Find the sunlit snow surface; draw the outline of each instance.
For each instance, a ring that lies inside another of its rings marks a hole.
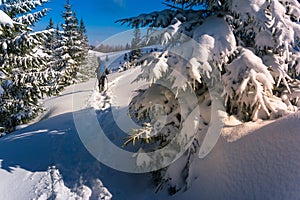
[[[112,116],[110,105],[115,100],[128,102],[128,86],[124,85],[124,81],[134,78],[135,74],[129,70],[121,73],[116,73],[109,76],[110,86],[105,96],[94,91],[96,83],[94,79],[88,82],[67,89],[62,96],[47,99],[45,103],[48,109],[41,121],[0,139],[0,199],[86,199],[90,198],[95,199],[110,199],[112,194],[113,199],[224,199],[297,199],[300,195],[300,116],[299,112],[277,120],[271,121],[263,125],[258,123],[244,125],[245,129],[240,125],[234,128],[239,122],[231,118],[224,127],[231,130],[224,133],[208,156],[193,163],[190,169],[190,174],[196,178],[190,183],[187,191],[179,191],[175,196],[168,196],[164,190],[155,194],[155,186],[151,183],[151,174],[133,174],[120,172],[103,165],[88,152],[80,140],[73,121],[73,98],[81,111],[85,109],[96,113],[99,123],[104,125],[109,138],[117,144],[124,140],[119,138],[120,130]],[[112,94],[117,89],[122,92]],[[97,110],[93,111],[89,106],[93,106]]]

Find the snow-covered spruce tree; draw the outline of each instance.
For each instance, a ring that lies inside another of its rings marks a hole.
[[[68,74],[72,74],[73,68],[74,66],[75,68],[75,61],[71,59],[70,55],[67,52],[67,48],[64,44],[62,37],[62,31],[61,31],[58,26],[55,30],[55,35],[57,39],[57,42],[55,46],[55,50],[53,56],[53,67],[56,72],[60,73],[59,80],[58,80],[60,88],[60,90],[73,83],[72,82],[73,77]]]
[[[90,48],[87,35],[87,31],[83,20],[82,18],[80,21],[79,27],[80,39],[81,43],[80,44],[82,51],[79,53],[81,54],[80,57],[81,57],[79,69],[77,76],[77,80],[80,81],[85,81],[92,77],[94,77],[94,70],[96,66],[95,64],[94,66],[94,61],[98,62],[96,58],[93,58],[93,55],[89,54],[89,48]]]
[[[58,43],[55,51],[56,59],[54,66],[57,71],[61,72],[60,85],[64,87],[76,82],[76,76],[80,65],[82,61],[82,54],[83,50],[81,44],[81,38],[78,25],[78,21],[74,12],[71,8],[71,4],[70,4],[69,0],[66,0],[66,4],[64,6],[65,10],[63,12],[63,16],[64,22],[62,25],[62,30],[57,32],[59,35]]]
[[[88,40],[86,27],[84,23],[83,19],[80,20],[79,29],[80,37],[82,49],[83,49],[82,53],[82,57],[83,59],[88,55],[89,47],[89,42]]]
[[[142,52],[141,47],[142,45],[141,32],[139,28],[135,28],[134,32],[133,33],[133,38],[131,42],[131,48],[134,49],[130,51],[129,54],[129,65],[131,66],[135,66],[139,64],[138,61],[142,56]]]
[[[167,184],[171,194],[189,186],[195,177],[197,166],[193,166],[201,147],[202,138],[212,123],[211,115],[206,114],[213,111],[211,106],[213,94],[220,88],[223,92],[223,99],[218,97],[223,103],[228,115],[234,115],[242,121],[255,121],[259,119],[272,119],[296,111],[300,104],[299,98],[300,94],[299,80],[296,79],[300,72],[299,60],[300,56],[300,3],[294,0],[168,0],[166,2],[170,9],[121,20],[118,22],[127,23],[134,27],[149,27],[153,30],[159,28],[150,35],[152,42],[154,37],[165,47],[165,51],[161,53],[154,53],[147,58],[141,74],[137,80],[145,79],[155,84],[163,79],[169,81],[176,92],[170,92],[169,88],[154,85],[147,90],[143,91],[132,100],[130,107],[132,116],[144,125],[143,129],[135,131],[129,141],[135,142],[140,139],[146,143],[154,142],[164,147],[180,129],[180,124],[185,122],[186,113],[182,113],[173,101],[183,92],[192,88],[197,96],[200,110],[198,129],[191,146],[181,158],[167,168],[155,173],[160,186]],[[155,128],[157,117],[161,112],[167,116],[165,124],[158,134]],[[179,78],[176,72],[180,73],[184,78]]]
[[[40,49],[45,49],[43,50],[46,54],[47,60],[47,68],[52,71],[51,76],[53,81],[52,82],[51,87],[49,87],[50,93],[53,95],[58,95],[63,89],[64,88],[59,81],[62,76],[62,74],[60,71],[56,70],[56,65],[60,58],[57,53],[57,48],[59,45],[59,41],[61,41],[61,33],[58,27],[55,30],[54,25],[52,18],[50,18],[49,23],[46,28],[49,32],[49,34],[45,41],[43,45]]]
[[[51,35],[46,39],[44,44],[45,44],[46,53],[50,56],[54,54],[55,46],[57,42],[56,40],[55,33],[54,24],[52,18],[50,18],[49,23],[46,28],[46,30],[47,30],[51,31]]]
[[[6,1],[0,4],[0,54],[0,127],[4,127],[6,132],[13,131],[14,127],[18,125],[26,122],[36,116],[38,112],[43,110],[39,102],[43,95],[51,93],[50,90],[53,80],[52,71],[46,67],[47,57],[43,51],[42,44],[49,35],[49,31],[32,32],[30,27],[48,12],[46,8],[36,12],[31,12],[47,0],[37,0],[33,1],[27,0],[22,1]]]
[[[46,28],[46,30],[49,30],[50,34],[46,40],[45,39],[44,46],[45,52],[48,56],[49,61],[48,62],[49,67],[52,67],[55,57],[55,51],[57,43],[57,39],[56,34],[54,27],[54,24],[52,18],[50,18],[49,23]]]
[[[78,80],[79,78],[81,82],[82,80],[83,82],[95,77],[95,69],[96,69],[98,65],[98,61],[97,56],[92,53],[88,53],[87,57],[85,61],[81,66],[79,70],[78,76]]]

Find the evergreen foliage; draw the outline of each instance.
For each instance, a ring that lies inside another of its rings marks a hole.
[[[64,87],[76,82],[76,76],[79,70],[79,68],[83,63],[87,55],[88,49],[88,43],[87,39],[85,26],[83,20],[81,20],[80,27],[75,12],[71,9],[71,5],[69,1],[70,0],[66,0],[66,4],[64,6],[65,10],[63,11],[63,15],[64,22],[61,26],[62,30],[57,30],[56,32],[58,36],[57,39],[57,46],[54,48],[56,49],[54,53],[55,57],[55,61],[54,66],[55,70],[61,73],[61,77],[59,83],[60,87]]]
[[[41,17],[45,16],[48,10],[44,9],[33,13],[31,11],[46,2],[46,0],[34,1],[24,0],[22,1],[7,1],[0,5],[0,10],[12,19],[13,24],[0,24],[0,110],[0,126],[7,132],[13,131],[14,127],[20,124],[26,123],[37,115],[38,112],[42,111],[42,107],[39,101],[44,95],[51,95],[51,89],[54,83],[55,75],[52,70],[48,69],[47,60],[47,56],[43,51],[42,46],[51,34],[50,31],[46,31],[32,32],[30,26],[37,22]]]
[[[89,48],[90,48],[89,45],[87,34],[87,32],[83,19],[81,19],[80,22],[79,29],[81,41],[82,42],[83,54],[82,56],[83,58],[87,56]]]
[[[138,61],[142,56],[142,52],[141,47],[142,45],[141,32],[139,28],[136,28],[134,31],[134,36],[131,42],[131,47],[133,50],[129,52],[129,62],[131,66],[134,66],[140,63]]]
[[[79,68],[83,64],[88,52],[88,43],[85,26],[82,19],[79,26],[75,13],[71,9],[69,1],[67,0],[63,14],[65,22],[62,26],[62,30],[59,29],[59,25],[55,30],[52,18],[44,31],[34,32],[30,27],[40,20],[48,11],[48,9],[41,9],[37,9],[49,0],[22,0],[18,1],[10,0],[0,3],[0,127],[1,131],[10,132],[18,125],[27,123],[43,110],[40,100],[46,95],[57,95],[65,87],[73,83]]]
[[[142,27],[150,27],[152,31],[147,41],[155,41],[165,47],[164,52],[160,53],[154,52],[145,60],[145,64],[142,68],[142,73],[137,80],[144,79],[153,83],[167,80],[175,91],[171,95],[168,89],[152,85],[149,90],[157,89],[157,93],[143,91],[132,101],[130,109],[133,117],[146,126],[140,130],[135,130],[129,141],[136,142],[137,138],[148,143],[153,139],[153,143],[164,145],[170,141],[174,135],[180,132],[181,125],[187,117],[170,99],[172,95],[176,98],[186,91],[192,89],[197,96],[201,115],[197,124],[198,131],[192,145],[180,160],[169,167],[156,173],[160,185],[167,184],[173,193],[189,186],[194,178],[192,172],[193,160],[202,153],[200,148],[203,135],[213,125],[214,121],[208,113],[213,112],[212,99],[217,99],[222,102],[228,116],[232,115],[242,122],[273,119],[296,111],[300,105],[300,83],[298,79],[300,71],[299,61],[300,57],[300,5],[298,0],[274,0],[270,1],[242,0],[166,0],[165,4],[169,7],[169,9],[120,20],[122,24],[129,23],[133,28]],[[152,117],[155,105],[162,105],[160,111],[168,116],[166,126],[157,133],[155,129],[156,119]],[[217,89],[224,92],[216,97],[212,95]],[[179,77],[178,72],[185,78]],[[155,104],[150,105],[153,100]],[[156,135],[152,139],[151,135]]]

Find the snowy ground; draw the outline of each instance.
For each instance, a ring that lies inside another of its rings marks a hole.
[[[100,124],[105,125],[104,130],[115,144],[120,145],[126,135],[121,129],[125,129],[129,127],[118,127],[118,120],[122,121],[127,117],[126,108],[129,98],[133,96],[137,85],[132,85],[131,81],[138,75],[140,69],[133,69],[120,73],[114,73],[109,76],[109,87],[106,95],[100,95],[95,89],[96,82],[94,78],[87,82],[69,87],[61,96],[49,98],[45,102],[48,111],[39,118],[38,122],[4,137],[0,141],[0,199],[90,199],[111,199],[123,200],[130,199],[176,199],[180,200],[185,199],[300,199],[300,112],[263,125],[247,125],[247,130],[241,126],[235,129],[228,125],[227,130],[224,134],[225,138],[221,137],[211,153],[203,159],[195,161],[192,166],[192,170],[196,178],[186,192],[181,191],[170,198],[165,192],[154,193],[155,187],[151,182],[151,174],[133,174],[116,171],[102,164],[89,153],[80,139],[74,123],[74,113],[87,112],[95,113]],[[139,87],[143,87],[142,83]]]

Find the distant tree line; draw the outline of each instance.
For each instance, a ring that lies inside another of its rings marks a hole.
[[[131,45],[127,43],[126,45],[109,45],[101,44],[96,47],[95,46],[93,50],[105,53],[114,52],[120,51],[127,50],[131,49]]]

